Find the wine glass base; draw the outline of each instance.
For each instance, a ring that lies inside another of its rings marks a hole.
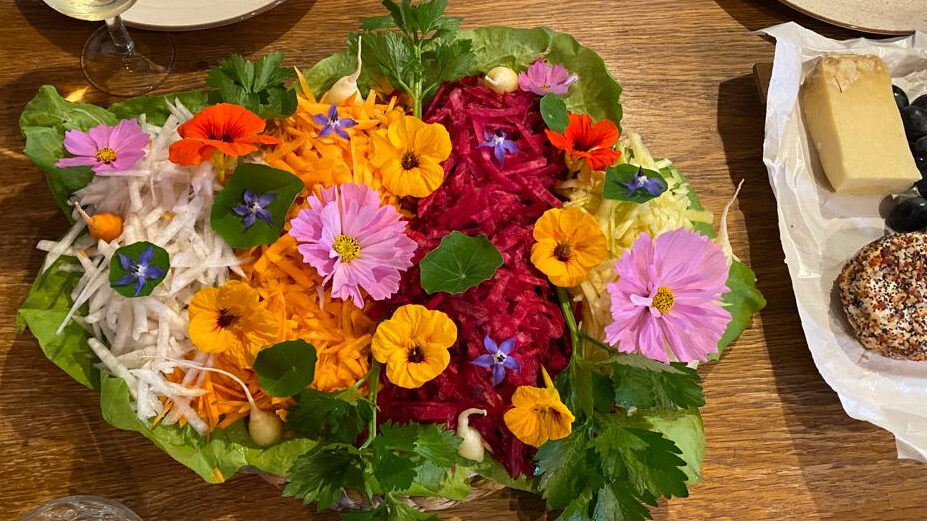
[[[134,49],[128,53],[116,47],[105,25],[101,26],[85,43],[81,56],[81,68],[86,78],[94,87],[113,96],[126,97],[144,94],[151,91],[161,84],[173,68],[175,56],[175,50],[172,37],[167,33],[133,32]]]

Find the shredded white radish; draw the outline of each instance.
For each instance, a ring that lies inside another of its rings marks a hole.
[[[180,384],[170,381],[164,376],[172,373],[176,362],[195,350],[187,335],[188,320],[186,308],[195,293],[203,287],[219,286],[228,280],[232,271],[240,273],[240,260],[224,240],[214,234],[210,225],[210,213],[215,195],[221,187],[209,162],[193,167],[182,167],[169,162],[169,146],[179,138],[177,126],[193,116],[177,99],[169,103],[171,114],[161,128],[140,119],[141,127],[152,136],[146,155],[129,171],[95,176],[87,186],[74,194],[73,200],[92,213],[111,212],[124,218],[123,235],[110,243],[93,240],[83,232],[87,226],[79,218],[60,241],[40,241],[36,248],[47,253],[44,270],[64,255],[75,257],[79,264],[65,264],[63,269],[83,272],[72,294],[73,305],[59,326],[58,335],[73,321],[91,332],[90,346],[106,369],[126,381],[140,419],[144,420],[163,413],[162,395],[176,402],[164,422],[173,424],[182,418],[201,434],[209,430],[189,405],[189,399],[202,394],[203,370],[191,369]],[[165,249],[171,257],[171,266],[164,281],[148,296],[132,298],[122,296],[111,287],[109,280],[110,263],[118,247],[145,240]],[[197,365],[209,366],[213,362],[210,356],[198,353],[195,359]]]

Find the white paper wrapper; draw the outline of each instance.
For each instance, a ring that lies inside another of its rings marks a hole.
[[[781,239],[805,335],[815,363],[823,378],[839,395],[844,408],[851,417],[871,422],[893,433],[896,438],[899,456],[927,462],[927,363],[894,360],[866,351],[854,337],[835,292],[834,283],[845,262],[863,246],[889,232],[879,210],[884,197],[836,195],[830,188],[806,134],[798,99],[800,84],[817,56],[836,53],[874,54],[882,58],[891,69],[894,83],[906,90],[911,99],[927,92],[927,34],[919,33],[906,38],[887,40],[858,39],[845,41],[827,39],[794,23],[787,23],[760,31],[777,39],[774,66],[768,95],[764,155],[771,185],[777,201]]]

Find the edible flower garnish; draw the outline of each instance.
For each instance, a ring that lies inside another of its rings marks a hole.
[[[539,447],[551,440],[558,440],[566,437],[570,434],[575,417],[562,401],[559,394],[546,370],[542,368],[545,387],[523,386],[518,387],[512,397],[513,408],[506,412],[504,416],[504,421],[509,430],[522,442],[533,447]]]
[[[410,304],[399,307],[391,318],[380,323],[372,339],[371,348],[374,357],[377,361],[386,364],[386,377],[395,385],[408,389],[417,388],[441,374],[447,367],[450,361],[449,349],[457,339],[457,326],[444,312],[428,309],[423,306]]]
[[[334,133],[338,136],[349,141],[350,135],[344,130],[354,126],[358,123],[350,118],[340,118],[336,104],[332,102],[327,115],[321,114],[317,114],[313,116],[314,121],[323,127],[319,133],[319,137],[326,137]]]
[[[588,269],[597,265],[604,260],[607,252],[605,237],[594,217],[578,208],[573,207],[565,209],[555,208],[546,211],[536,222],[533,231],[533,237],[537,242],[532,246],[531,261],[535,267],[548,276],[553,284],[562,287],[573,287],[586,280]]]
[[[444,181],[444,171],[440,163],[450,157],[451,145],[449,134],[443,125],[437,123],[427,124],[413,116],[401,116],[391,123],[386,131],[381,130],[373,135],[374,152],[370,162],[380,170],[383,185],[391,192],[398,196],[426,197],[436,190]]]
[[[564,95],[568,92],[569,86],[580,79],[576,74],[570,74],[564,66],[557,64],[552,65],[543,60],[536,60],[527,70],[518,75],[518,84],[521,89],[542,96],[548,93],[553,93],[559,95]]]
[[[484,141],[477,146],[482,147],[488,147],[493,149],[493,154],[500,167],[504,167],[504,162],[506,154],[515,154],[520,151],[514,141],[507,139],[508,135],[505,131],[499,130],[494,133],[484,132]]]
[[[240,367],[250,367],[257,353],[263,348],[275,343],[278,331],[278,325],[274,316],[260,300],[258,292],[242,281],[229,281],[219,288],[211,287],[202,289],[195,294],[188,308],[189,318],[188,332],[191,342],[201,351],[208,353],[221,353],[232,360]]]
[[[278,142],[275,137],[259,135],[265,128],[264,120],[241,106],[227,103],[221,103],[205,108],[188,121],[179,126],[177,130],[182,139],[171,144],[169,156],[171,162],[185,166],[196,165],[208,160],[212,160],[220,172],[220,180],[229,166],[227,163],[235,158],[258,151],[257,144],[273,145]]]
[[[267,208],[277,197],[277,193],[269,192],[259,196],[253,193],[250,189],[245,189],[243,196],[243,203],[232,208],[232,212],[241,217],[242,216],[243,230],[247,230],[259,219],[273,227],[273,221],[271,213]]]
[[[728,273],[727,261],[722,248],[707,237],[686,229],[679,229],[662,234],[655,239],[643,233],[615,265],[619,280],[606,286],[611,298],[611,314],[614,322],[605,328],[606,341],[622,352],[629,353],[639,349],[644,356],[664,362],[669,361],[667,347],[678,361],[707,360],[708,355],[717,352],[719,342],[732,315],[721,306],[722,294],[728,291],[726,284]]]
[[[645,173],[643,168],[639,167],[637,173],[628,181],[619,183],[627,189],[627,197],[631,197],[636,192],[641,189],[645,190],[649,194],[655,197],[660,195],[667,188],[666,184],[663,180],[656,177],[648,177]]]
[[[137,261],[118,251],[116,254],[121,267],[128,273],[116,281],[112,285],[117,287],[126,286],[134,283],[134,295],[139,296],[144,285],[150,280],[159,279],[164,277],[166,273],[165,269],[151,265],[154,257],[154,250],[153,246],[149,246],[139,254]]]
[[[102,240],[106,242],[111,242],[116,239],[122,234],[124,221],[119,215],[108,213],[98,213],[92,216],[86,213],[78,202],[74,201],[75,210],[81,218],[87,225],[89,233],[94,240]]]
[[[570,113],[569,118],[569,124],[564,133],[556,133],[550,130],[545,131],[551,144],[562,150],[573,160],[584,160],[587,166],[593,170],[601,170],[615,163],[621,157],[621,153],[613,148],[619,137],[619,132],[615,123],[608,119],[593,123],[592,117],[587,114],[580,114]]]
[[[505,370],[511,370],[518,371],[520,368],[520,364],[511,354],[515,344],[516,337],[511,337],[497,345],[488,334],[484,337],[483,345],[487,353],[479,356],[470,363],[482,367],[492,369],[492,380],[493,386],[498,386],[505,377]]]
[[[302,209],[291,222],[290,235],[300,242],[298,249],[306,263],[315,268],[325,283],[332,281],[332,298],[351,299],[358,308],[365,307],[361,287],[375,300],[382,300],[394,294],[399,288],[400,273],[413,265],[411,260],[417,244],[405,234],[406,224],[392,205],[381,205],[378,193],[365,185],[345,184],[323,189],[308,198],[309,209]]]
[[[143,132],[135,119],[120,121],[116,126],[99,125],[84,132],[74,129],[66,131],[63,144],[65,149],[75,156],[61,159],[55,164],[59,168],[82,166],[92,166],[92,170],[97,174],[129,170],[145,154],[144,150],[149,141],[149,134]]]

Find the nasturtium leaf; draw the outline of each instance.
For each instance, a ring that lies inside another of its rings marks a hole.
[[[285,341],[259,351],[254,363],[254,369],[257,374],[263,388],[270,396],[281,397],[287,397],[295,395],[303,391],[313,380],[317,355],[315,347],[301,339]]]
[[[660,172],[629,164],[620,164],[606,168],[605,183],[603,189],[603,198],[638,203],[643,203],[660,196],[667,188],[667,181]]]
[[[430,295],[437,292],[454,293],[461,293],[492,277],[498,267],[502,265],[503,259],[497,248],[484,236],[470,236],[454,231],[443,238],[439,246],[427,254],[420,262],[420,280],[422,288]]]
[[[211,227],[232,247],[238,249],[270,244],[278,239],[283,228],[287,212],[298,194],[303,188],[303,183],[298,177],[285,171],[264,165],[249,163],[243,163],[238,166],[230,178],[228,184],[216,197],[211,212]],[[265,208],[272,216],[272,225],[258,218],[247,230],[243,221],[243,217],[235,213],[235,208],[244,203],[244,196],[246,189],[257,195],[276,194],[272,201]]]
[[[552,93],[548,93],[541,98],[540,103],[540,111],[544,121],[550,130],[559,133],[564,132],[569,124],[569,119],[565,102],[558,96]]]
[[[123,246],[116,250],[111,259],[109,277],[110,286],[119,294],[126,297],[141,297],[150,295],[156,286],[162,282],[167,275],[170,267],[170,258],[168,253],[162,248],[149,242],[143,241]]]

